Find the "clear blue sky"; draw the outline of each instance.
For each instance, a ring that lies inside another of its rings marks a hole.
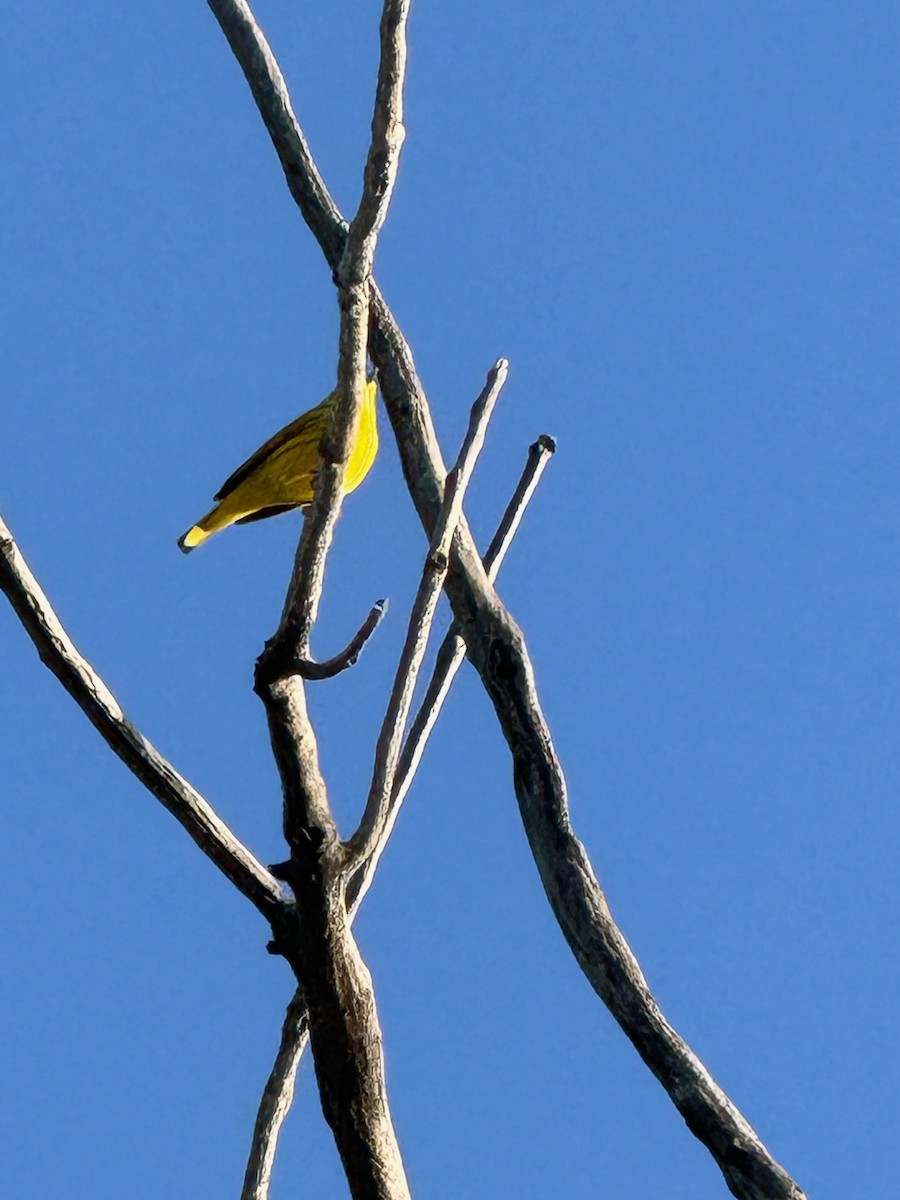
[[[532,3],[414,5],[407,96],[408,139],[376,273],[411,341],[448,458],[491,361],[504,354],[512,370],[467,507],[475,531],[486,541],[535,435],[550,431],[560,446],[502,576],[502,592],[528,638],[546,711],[570,782],[574,822],[664,1011],[812,1198],[887,1195],[896,1179],[897,1046],[898,390],[898,11],[891,3]],[[250,689],[253,660],[277,622],[299,525],[295,516],[228,533],[185,560],[174,541],[247,452],[333,385],[338,319],[328,270],[294,208],[244,82],[205,3],[69,4],[16,5],[0,47],[3,351],[0,508],[76,641],[138,724],[265,862],[281,859],[280,799],[261,707]],[[257,1102],[292,987],[285,964],[265,955],[266,927],[114,758],[47,672],[6,606],[0,608],[0,736],[4,830],[0,1193],[20,1199],[236,1197]],[[381,1005],[392,1103],[414,1193],[438,1200],[619,1196],[712,1200],[727,1194],[720,1176],[579,973],[546,905],[517,817],[507,751],[479,684],[462,674],[357,927]],[[352,828],[424,547],[387,435],[382,456],[341,519],[316,647],[333,654],[378,595],[391,596],[390,617],[355,670],[315,690],[312,705],[341,828]],[[357,202],[378,43],[376,5],[272,3],[258,7],[325,175],[345,211]],[[306,1063],[279,1159],[273,1198],[346,1194]]]

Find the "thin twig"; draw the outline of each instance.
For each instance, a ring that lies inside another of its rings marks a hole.
[[[112,749],[147,788],[180,823],[203,852],[269,920],[285,902],[278,882],[224,824],[205,800],[127,719],[106,684],[77,650],[21,554],[6,524],[0,519],[0,585],[33,642],[43,663],[53,672]]]
[[[412,608],[406,638],[376,749],[374,772],[367,803],[358,829],[347,842],[348,870],[352,872],[371,855],[382,836],[388,817],[400,752],[420,666],[426,649],[432,621],[448,569],[450,548],[461,516],[464,497],[483,443],[487,426],[508,373],[508,361],[500,358],[489,371],[484,388],[472,407],[469,424],[456,464],[446,479],[444,502],[434,529],[421,580]]]
[[[296,1077],[299,1064],[309,1039],[309,1020],[308,1011],[302,991],[298,988],[287,1009],[279,1048],[262,1096],[255,1123],[250,1152],[241,1194],[241,1200],[267,1200],[278,1139],[284,1121],[293,1101]]]
[[[458,623],[454,621],[447,633],[438,652],[434,670],[420,708],[402,750],[392,804],[399,805],[409,788],[429,737],[453,680],[465,656],[465,643],[460,634]],[[530,447],[527,461],[519,481],[483,558],[483,564],[491,584],[495,581],[527,507],[545,469],[556,448],[555,441],[548,435],[541,435]]]
[[[278,657],[282,644],[273,638],[267,645],[256,664],[255,679],[256,691],[279,675],[293,673],[308,681],[319,681],[332,678],[356,664],[363,649],[380,624],[388,610],[388,599],[382,598],[373,605],[364,623],[344,649],[330,659],[320,662],[309,658],[289,657],[279,661]]]
[[[393,792],[382,832],[370,855],[362,862],[348,883],[347,895],[348,910],[353,918],[370,887],[381,856],[391,835],[400,809],[417,770],[426,745],[454,679],[465,657],[465,644],[454,621],[437,652],[434,669],[418,712],[414,719],[400,755]],[[541,435],[530,447],[524,469],[483,560],[490,579],[495,580],[537,485],[555,449],[555,441],[547,435]]]
[[[373,605],[364,623],[344,650],[337,655],[322,662],[311,660],[297,660],[295,665],[298,675],[307,680],[322,680],[330,678],[355,665],[364,647],[385,616],[388,608],[388,600],[383,598]]]
[[[442,645],[427,693],[401,755],[392,803],[384,831],[373,851],[351,878],[347,890],[347,908],[349,920],[353,921],[360,905],[371,884],[383,850],[391,833],[400,807],[411,782],[425,743],[464,654],[462,639],[450,631]],[[496,578],[510,544],[538,482],[555,448],[553,440],[544,434],[530,448],[526,465],[484,559],[492,578]],[[305,1006],[299,992],[293,1002]],[[452,659],[448,664],[442,665],[448,653]],[[241,1200],[253,1200],[251,1192]],[[254,1135],[254,1148],[261,1138]],[[459,647],[461,652],[457,660],[454,653]],[[273,872],[280,878],[280,871],[273,867]],[[303,1051],[301,1045],[298,1050],[298,1060]]]
[[[314,500],[307,513],[282,622],[283,640],[296,643],[299,658],[309,658],[308,647],[321,596],[325,563],[341,505],[343,476],[359,414],[365,380],[369,316],[369,285],[378,234],[386,216],[397,172],[403,137],[402,113],[406,55],[406,24],[411,0],[385,0],[381,22],[381,52],[372,125],[372,135],[358,211],[351,223],[336,274],[341,311],[337,402],[320,449],[322,460],[316,484]],[[311,161],[303,135],[304,163]],[[278,93],[288,96],[281,79]]]
[[[494,582],[511,543],[514,538],[525,511],[545,469],[556,449],[556,442],[550,435],[541,434],[529,448],[529,454],[521,476],[495,533],[483,557],[483,564],[490,583]]]

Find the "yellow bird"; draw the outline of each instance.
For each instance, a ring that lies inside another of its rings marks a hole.
[[[235,523],[250,523],[312,502],[319,458],[319,446],[330,420],[339,393],[335,390],[318,405],[293,421],[267,441],[227,479],[214,498],[218,503],[179,539],[178,544],[184,553],[189,553],[213,534]],[[376,413],[376,383],[370,380],[366,385],[355,437],[346,469],[343,488],[345,494],[354,490],[363,480],[373,464],[378,448]]]

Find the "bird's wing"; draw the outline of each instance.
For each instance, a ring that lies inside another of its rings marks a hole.
[[[247,524],[286,512],[291,511],[299,506],[292,504],[281,504],[267,507],[237,519],[234,524]]]
[[[269,457],[288,442],[302,435],[309,425],[315,425],[321,418],[320,405],[297,418],[271,437],[228,477],[214,497],[216,501],[223,500],[234,491],[236,487],[250,475]]]

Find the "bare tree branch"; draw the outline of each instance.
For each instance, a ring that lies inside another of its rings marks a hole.
[[[489,600],[485,592],[482,604],[462,625],[469,656],[480,673],[498,714],[513,755],[515,787],[524,827],[552,909],[582,970],[677,1107],[691,1130],[710,1150],[734,1195],[751,1200],[801,1200],[803,1192],[776,1163],[747,1122],[685,1042],[664,1019],[628,944],[613,920],[587,854],[571,828],[565,780],[538,699],[532,670],[521,634],[499,600]]]
[[[442,645],[434,672],[422,707],[402,753],[387,823],[378,842],[369,856],[351,877],[347,887],[347,909],[351,924],[361,903],[370,886],[384,848],[390,836],[400,806],[410,785],[425,743],[465,652],[464,642],[451,629]],[[552,438],[542,435],[531,447],[526,465],[485,557],[486,564],[495,578],[541,475],[555,448]],[[297,1007],[297,1021],[307,1011],[300,990],[292,1001]],[[267,1135],[264,1130],[254,1137],[254,1148]],[[264,1121],[262,1107],[257,1122],[257,1132]],[[448,653],[451,660],[446,670],[441,666]],[[262,1152],[254,1149],[257,1160],[262,1161]],[[298,1061],[304,1046],[300,1045],[297,1052]],[[286,1095],[285,1105],[290,1106],[291,1098]]]
[[[24,559],[4,521],[0,517],[0,585],[36,647],[42,662],[51,670],[120,759],[179,822],[203,852],[269,921],[285,905],[278,882],[224,824],[205,800],[127,719],[120,706],[101,678],[76,649]]]
[[[403,86],[406,62],[406,24],[411,0],[385,0],[380,27],[381,50],[370,148],[365,168],[363,194],[357,214],[351,225],[337,275],[342,286],[368,282],[372,269],[377,238],[386,216],[398,169],[400,152],[405,135],[403,124]]]
[[[484,388],[472,407],[469,424],[456,464],[447,479],[442,507],[433,532],[420,584],[412,607],[407,634],[376,749],[373,778],[365,810],[358,829],[347,843],[348,871],[352,872],[371,855],[381,839],[387,823],[400,752],[408,715],[437,604],[446,576],[450,546],[461,516],[464,497],[497,399],[508,375],[508,362],[501,358],[491,369]]]
[[[475,664],[491,697],[514,756],[517,797],[532,849],[554,911],[584,971],[666,1089],[692,1129],[714,1154],[734,1195],[801,1197],[802,1191],[770,1157],[754,1133],[685,1044],[663,1020],[629,948],[614,923],[584,850],[570,829],[565,783],[534,690],[531,668],[521,635],[479,569],[467,530],[461,522],[447,589]],[[406,478],[426,528],[434,526],[444,469],[410,352],[374,284],[372,348],[400,449]],[[128,724],[110,695],[98,693],[96,705],[79,701],[101,730],[111,723],[124,738],[124,747],[114,735],[107,739],[141,779],[149,769],[151,787],[203,845],[204,838],[167,793],[189,787],[177,776],[174,790],[166,776],[167,765]],[[288,161],[285,171],[333,265],[343,244],[343,228],[327,193],[318,195],[310,185],[311,163]],[[283,160],[309,153],[302,138],[292,146],[280,135],[299,132],[289,106],[280,108],[271,121],[266,87],[255,86],[255,96]],[[70,664],[63,661],[58,673],[73,695],[97,690],[97,682],[75,653],[74,675],[82,685],[73,684]],[[268,83],[274,60],[264,56],[244,66],[252,84]],[[260,42],[235,36],[238,55]],[[279,73],[273,108],[278,108],[285,90]],[[211,7],[250,13],[245,5],[215,5]],[[252,20],[239,28],[242,35],[258,33]],[[352,377],[359,377],[359,349],[353,355]],[[250,896],[256,889],[236,877],[235,883]],[[271,896],[267,893],[253,901],[262,908]],[[31,614],[19,614],[31,632]],[[221,867],[231,877],[232,864]]]
[[[522,634],[490,586],[465,521],[460,521],[445,589],[468,647],[468,652],[490,696],[513,757],[515,788],[526,832],[551,905],[582,969],[698,1137],[717,1161],[732,1192],[745,1200],[801,1200],[802,1191],[779,1166],[693,1053],[662,1019],[622,935],[609,916],[607,904],[584,851],[571,830],[565,782],[534,688],[533,674]],[[407,484],[427,534],[431,535],[441,504],[445,470],[411,351],[373,280],[369,347],[394,431]],[[309,152],[298,126],[290,137],[284,130],[285,106],[271,110],[266,98],[273,87],[264,58],[241,45],[235,49],[279,156],[290,188],[334,271],[342,254],[344,227],[331,199],[321,202],[313,185],[319,172],[299,183],[310,167]],[[294,157],[292,140],[302,139],[306,156]],[[254,29],[255,47],[265,44],[260,30]],[[224,0],[208,0],[216,12]]]
[[[296,118],[286,84],[274,55],[248,4],[243,0],[207,0],[247,81],[283,168],[288,187],[307,224],[322,247],[331,266],[334,270],[343,252],[347,226],[314,163],[306,139]]]
[[[362,1078],[374,1093],[356,1135],[362,1147],[351,1183],[355,1195],[402,1196],[407,1192],[386,1105],[377,1021],[349,1008],[370,1005],[371,984],[351,937],[338,883],[341,873],[340,845],[325,793],[299,678],[278,679],[265,686],[271,726],[284,787],[294,883],[302,913],[295,941],[286,938],[292,923],[275,880],[235,838],[197,793],[129,722],[105,684],[78,653],[23,560],[6,526],[0,522],[0,584],[42,657],[125,764],[180,821],[200,847],[281,933],[283,951],[300,977],[312,980],[312,1037],[337,1017],[346,1018],[337,1039],[350,1058],[364,1045]],[[515,784],[522,817],[549,900],[582,969],[678,1107],[690,1128],[709,1147],[735,1196],[802,1199],[802,1191],[773,1160],[744,1119],[659,1011],[633,954],[612,919],[586,853],[571,829],[565,782],[540,706],[523,637],[496,595],[480,563],[464,519],[459,521],[446,588],[470,655],[490,695],[513,756]],[[433,532],[444,501],[444,468],[411,353],[374,282],[369,315],[369,273],[377,235],[391,191],[402,135],[401,93],[404,55],[403,28],[408,5],[399,0],[385,2],[378,104],[388,97],[381,124],[378,105],[358,227],[348,230],[313,164],[276,64],[246,3],[208,0],[243,67],[285,169],[286,178],[342,286],[341,405],[316,507],[322,511],[320,531],[335,519],[343,467],[364,368],[366,323],[371,319],[370,342],[410,490],[426,529]],[[313,527],[307,549],[313,583],[300,585],[300,547],[295,578],[298,593],[310,602],[294,623],[299,648],[306,650],[321,588],[321,559]],[[356,1085],[341,1078],[323,1084],[328,1115],[354,1104]],[[387,1144],[392,1158],[372,1169],[373,1148]],[[312,886],[312,874],[325,863],[328,886]],[[326,964],[334,964],[339,980],[323,977]]]
[[[278,1139],[282,1125],[293,1101],[297,1070],[309,1037],[308,1011],[302,991],[298,988],[288,1007],[283,1025],[281,1040],[274,1064],[262,1096],[254,1128],[250,1154],[241,1193],[241,1200],[267,1200]]]
[[[309,1007],[310,1037],[323,1112],[333,1132],[354,1200],[408,1200],[409,1191],[388,1104],[381,1037],[371,980],[353,937],[344,899],[344,848],[339,839],[320,770],[315,737],[308,717],[303,680],[290,669],[278,677],[258,669],[255,687],[264,703],[284,797],[284,826],[291,856],[283,871],[296,896],[296,920],[280,922],[273,947],[290,962]],[[402,135],[402,94],[408,0],[385,0],[382,21],[382,52],[371,147],[359,211],[351,226],[336,279],[341,312],[337,403],[322,445],[313,505],[307,510],[281,623],[275,640],[275,658],[280,661],[286,652],[306,659],[322,589],[325,561],[341,503],[343,478],[365,383],[371,269],[377,238],[391,193]]]
[[[371,884],[382,853],[390,837],[400,809],[414,777],[426,745],[454,679],[465,656],[465,644],[454,622],[438,650],[434,669],[420,707],[401,752],[391,799],[381,836],[350,878],[347,890],[348,907],[352,919]],[[541,476],[555,449],[554,440],[542,434],[530,448],[526,465],[484,558],[484,563],[491,580],[495,580],[510,545]]]
[[[387,612],[390,603],[383,597],[373,605],[364,623],[344,649],[330,659],[320,662],[310,658],[288,657],[279,662],[279,644],[276,638],[268,643],[257,663],[256,678],[261,681],[268,680],[279,674],[296,673],[306,681],[319,681],[331,678],[356,664],[363,649],[380,624]]]
[[[297,898],[293,920],[285,915],[275,928],[274,950],[289,961],[309,1006],[311,1042],[322,1108],[335,1137],[354,1200],[407,1200],[409,1193],[388,1106],[381,1039],[371,981],[352,935],[343,895],[343,854],[319,767],[316,743],[307,712],[304,685],[294,674],[256,687],[264,703],[284,796],[285,834],[292,855],[282,872]]]
[[[307,512],[279,637],[297,645],[299,654],[306,658],[311,632],[318,610],[324,578],[324,565],[341,505],[343,476],[358,419],[365,379],[369,315],[369,285],[378,233],[385,218],[399,164],[399,154],[403,139],[402,98],[406,56],[405,29],[410,0],[385,0],[381,23],[381,53],[372,126],[372,136],[358,212],[351,223],[340,261],[334,267],[341,311],[337,399],[331,422],[320,447],[321,459],[313,504]],[[302,134],[293,144],[305,144]],[[310,161],[307,148],[303,159]]]
[[[555,439],[542,433],[530,447],[525,467],[494,535],[483,557],[483,564],[490,582],[494,583],[526,509],[545,469],[556,449]]]

